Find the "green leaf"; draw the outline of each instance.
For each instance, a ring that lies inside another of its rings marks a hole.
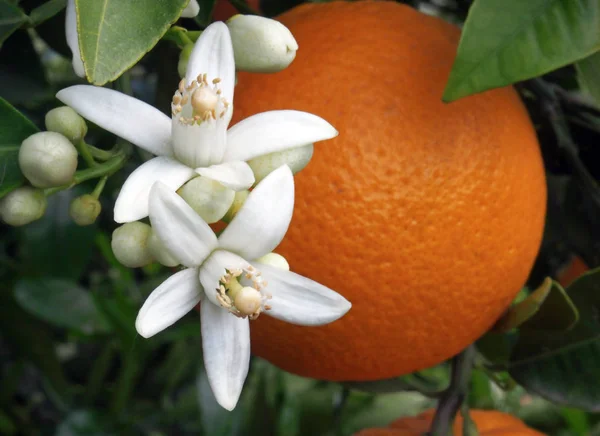
[[[30,14],[30,18],[34,26],[38,25],[53,17],[66,7],[67,0],[50,0],[32,10]]]
[[[83,273],[91,259],[96,229],[96,225],[81,227],[75,224],[70,217],[68,211],[71,200],[84,193],[84,189],[77,187],[66,191],[59,192],[49,198],[47,210],[43,218],[19,229],[20,247],[20,253],[24,269],[31,275],[67,278],[77,280]]]
[[[570,330],[561,332],[544,330],[537,325],[531,326],[523,325],[516,345],[511,358],[510,374],[528,390],[559,404],[568,405],[591,411],[600,411],[600,368],[598,364],[600,357],[600,269],[595,269],[584,274],[568,287],[567,293],[579,312],[579,322]]]
[[[24,357],[33,363],[44,375],[49,381],[53,388],[63,397],[68,395],[69,386],[55,352],[54,343],[46,325],[20,308],[13,298],[12,293],[5,283],[0,290],[0,329],[3,337],[17,354]]]
[[[462,34],[457,54],[443,98],[447,102],[490,89],[500,87],[537,76],[582,59],[600,49],[600,0],[477,0],[470,9]]]
[[[0,45],[16,30],[28,21],[28,17],[16,6],[5,0],[0,0]]]
[[[548,278],[533,292],[522,301],[510,307],[503,317],[497,322],[493,329],[496,332],[506,332],[521,325],[528,328],[542,329],[547,331],[562,330],[567,330],[574,326],[578,319],[578,313],[577,309],[560,284]]]
[[[590,56],[586,57],[575,64],[578,75],[578,78],[581,88],[591,96],[598,105],[600,105],[600,52],[596,52]]]
[[[200,11],[195,19],[200,26],[205,27],[209,25],[212,19],[212,16],[217,0],[199,0]]]
[[[103,333],[109,330],[106,322],[96,308],[90,293],[70,281],[62,279],[40,278],[35,279],[27,278],[18,281],[14,290],[15,299],[24,310],[56,326],[75,329],[86,334]]]
[[[171,24],[177,20],[189,0],[138,0],[134,1],[110,0],[76,0],[80,48],[85,67],[86,74],[90,82],[96,85],[102,85],[117,78],[150,51],[168,29]]]
[[[25,180],[19,168],[18,161],[18,153],[21,142],[29,136],[39,131],[30,121],[6,101],[0,97],[0,198],[20,186]]]

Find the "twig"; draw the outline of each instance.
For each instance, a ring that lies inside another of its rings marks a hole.
[[[474,363],[476,352],[475,347],[471,345],[458,355],[452,359],[452,367],[450,384],[447,390],[441,396],[433,421],[429,434],[432,436],[446,436],[451,435],[451,428],[456,415],[465,399],[469,385],[470,377]]]

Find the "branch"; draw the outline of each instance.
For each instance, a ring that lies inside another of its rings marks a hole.
[[[450,385],[446,391],[441,396],[433,421],[429,434],[432,436],[446,436],[451,435],[451,428],[456,415],[465,399],[467,392],[476,353],[474,345],[471,345],[452,359],[452,368]]]

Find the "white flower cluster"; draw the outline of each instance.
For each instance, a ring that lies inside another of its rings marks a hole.
[[[86,85],[73,86],[59,91],[57,98],[90,121],[156,156],[137,168],[124,183],[115,204],[114,220],[125,224],[114,231],[112,245],[117,258],[127,266],[138,267],[155,260],[172,267],[181,265],[180,269],[151,293],[139,312],[136,323],[138,333],[147,339],[173,324],[200,303],[203,354],[210,385],[219,404],[230,410],[236,406],[248,371],[250,348],[249,322],[262,314],[300,325],[320,325],[332,322],[344,315],[352,307],[347,300],[329,288],[290,271],[286,260],[272,252],[283,239],[291,220],[294,206],[294,177],[286,159],[293,159],[295,172],[301,170],[312,157],[312,143],[337,136],[337,132],[328,122],[313,114],[291,110],[270,111],[252,116],[229,128],[233,112],[236,58],[258,71],[271,71],[284,68],[293,60],[297,46],[289,31],[280,24],[270,25],[264,33],[283,56],[261,57],[259,66],[248,58],[248,51],[234,49],[232,34],[251,42],[254,29],[265,19],[236,17],[227,25],[221,22],[213,23],[202,32],[190,55],[185,76],[176,89],[171,104],[171,118],[146,103],[114,90]],[[227,227],[217,236],[208,224],[222,220],[229,222]],[[139,221],[148,217],[151,225]]]

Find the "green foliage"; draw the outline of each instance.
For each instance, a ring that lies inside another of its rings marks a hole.
[[[186,0],[138,0],[134,2],[125,2],[118,0],[76,0],[81,57],[84,62],[86,75],[93,84],[102,85],[117,78],[142,58],[148,51],[152,49],[168,29],[170,25],[178,19],[187,2]]]
[[[600,105],[600,80],[597,79],[600,77],[600,52],[595,52],[595,53],[581,60],[575,64],[578,74],[579,81],[583,89],[588,93],[589,93],[596,103]]]
[[[25,180],[19,168],[18,161],[18,153],[21,142],[29,136],[39,131],[30,121],[13,107],[5,100],[0,97],[0,198],[20,186]]]
[[[457,55],[443,98],[448,102],[476,93],[535,77],[580,60],[600,49],[600,2],[596,0],[476,0],[470,10],[463,31]]]
[[[7,0],[0,0],[0,15],[1,19],[0,24],[0,45],[16,30],[22,25],[27,22],[28,18],[20,9],[11,2]]]

